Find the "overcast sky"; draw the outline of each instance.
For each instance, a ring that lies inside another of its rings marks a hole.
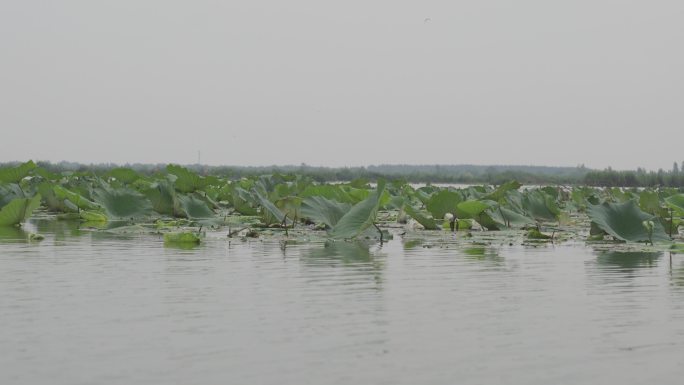
[[[332,166],[382,164],[518,164],[628,168],[669,169],[674,161],[684,161],[684,1],[576,0],[361,1],[289,0],[248,1],[168,0],[60,1],[2,0],[0,8],[0,161],[25,160],[132,163],[195,163],[200,150],[202,163],[240,165],[300,164]]]

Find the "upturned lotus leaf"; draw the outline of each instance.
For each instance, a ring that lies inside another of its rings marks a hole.
[[[524,209],[528,215],[536,220],[543,221],[557,221],[560,213],[560,209],[557,204],[554,198],[540,190],[534,190],[523,196],[522,204]]]
[[[97,203],[102,206],[108,218],[113,219],[135,219],[144,217],[150,214],[152,210],[152,206],[149,200],[139,192],[126,188],[107,188],[103,187],[95,190],[93,196]]]
[[[301,214],[305,217],[310,219],[318,223],[322,223],[330,228],[334,227],[337,223],[352,207],[349,203],[342,203],[320,196],[305,197],[301,206]]]
[[[385,185],[385,181],[379,181],[376,190],[372,193],[364,200],[353,206],[337,223],[333,228],[330,234],[333,238],[342,239],[349,239],[357,237],[368,228],[373,225],[376,220],[377,212],[379,208],[381,198],[383,194]]]
[[[438,230],[439,226],[435,220],[426,212],[424,212],[409,205],[406,205],[404,208],[405,212],[423,226],[427,230]]]
[[[677,212],[680,216],[684,215],[684,194],[676,194],[668,197],[664,200],[667,206],[668,206]]]
[[[606,203],[599,205],[589,205],[587,212],[590,219],[600,228],[610,235],[620,240],[634,242],[645,242],[666,241],[670,240],[659,221],[655,221],[655,217],[640,210],[635,201],[631,200],[623,203]],[[653,221],[653,226],[650,232],[644,224],[645,221]]]
[[[24,177],[28,176],[31,171],[37,167],[35,163],[31,159],[27,162],[23,163],[16,167],[4,168],[0,169],[0,182],[13,183],[17,183],[23,179]]]
[[[455,212],[457,205],[463,200],[462,196],[457,192],[444,189],[434,194],[427,200],[426,208],[434,218],[443,218],[445,214]]]
[[[520,182],[513,180],[500,185],[494,192],[493,192],[484,197],[484,199],[496,201],[498,202],[505,197],[508,191],[517,190],[523,185]]]
[[[199,198],[192,194],[188,195],[180,195],[178,199],[181,208],[184,215],[188,218],[197,220],[202,219],[214,219],[215,214],[207,205],[203,200]]]
[[[31,198],[16,198],[11,201],[0,209],[0,226],[11,226],[18,225],[31,216],[32,212],[40,206],[41,196],[37,194]]]

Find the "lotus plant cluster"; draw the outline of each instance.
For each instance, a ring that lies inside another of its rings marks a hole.
[[[16,167],[0,169],[0,226],[19,226],[33,215],[59,220],[81,221],[82,227],[98,231],[118,226],[135,224],[155,228],[170,242],[200,242],[199,229],[219,231],[228,227],[228,235],[258,236],[261,229],[303,229],[307,231],[322,231],[329,239],[382,238],[391,236],[387,229],[405,226],[406,230],[467,234],[477,231],[519,231],[529,239],[552,240],[580,224],[584,227],[583,237],[592,242],[680,242],[679,227],[684,216],[684,194],[675,188],[637,189],[550,186],[525,188],[515,180],[496,186],[445,187],[431,186],[415,187],[400,181],[370,183],[364,180],[333,184],[318,183],[305,176],[271,174],[233,180],[213,175],[201,175],[175,164],[150,175],[143,175],[129,168],[115,168],[105,172],[73,172],[51,173],[29,161]]]

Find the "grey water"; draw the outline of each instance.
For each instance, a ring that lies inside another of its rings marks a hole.
[[[81,230],[69,223],[36,223],[37,230],[46,236],[42,242],[27,242],[12,232],[0,234],[0,384],[545,384],[679,384],[684,376],[684,256],[665,253],[601,252],[580,243],[540,246],[448,243],[434,246],[397,236],[386,244],[327,243],[284,244],[276,239],[233,240],[213,238],[190,250],[165,247],[161,238],[151,235],[109,235]]]

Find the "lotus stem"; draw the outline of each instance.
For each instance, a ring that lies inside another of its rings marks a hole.
[[[380,235],[380,241],[381,247],[383,244],[383,234],[380,228],[379,228],[375,222],[373,222],[373,226],[377,229]]]
[[[235,231],[234,232],[230,230],[230,228],[229,227],[229,232],[227,236],[230,238],[231,238],[236,234],[237,234],[242,231],[249,228],[248,226],[246,227],[240,228],[239,230]]]

